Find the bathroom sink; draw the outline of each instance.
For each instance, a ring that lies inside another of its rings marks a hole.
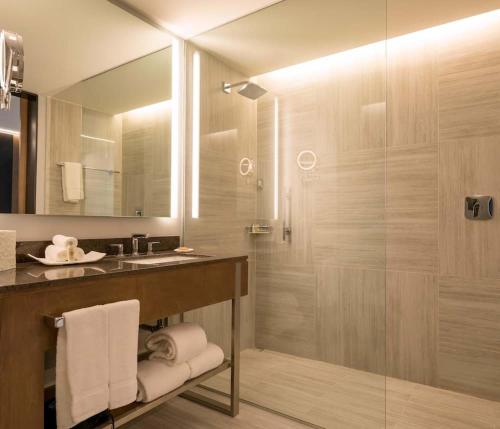
[[[125,260],[124,262],[133,264],[146,265],[162,264],[164,263],[177,262],[195,259],[198,257],[196,256],[171,255],[169,256],[162,256],[145,258],[141,259]]]

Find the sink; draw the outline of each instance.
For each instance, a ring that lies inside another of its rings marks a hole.
[[[150,265],[166,263],[183,261],[196,259],[198,257],[196,256],[169,255],[171,256],[168,256],[151,257],[140,259],[124,260],[123,262],[134,264],[143,265]]]

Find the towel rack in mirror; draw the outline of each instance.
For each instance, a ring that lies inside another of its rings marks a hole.
[[[112,174],[118,174],[121,172],[117,170],[105,169],[97,168],[85,166],[83,166],[83,169],[97,171],[101,171],[106,172]],[[64,166],[64,163],[60,162],[61,163],[57,163],[58,166]]]

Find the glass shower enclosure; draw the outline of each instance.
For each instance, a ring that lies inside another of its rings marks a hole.
[[[500,187],[497,177],[500,76],[500,13],[486,2],[458,6],[452,10],[382,1],[363,2],[286,0],[191,39],[187,49],[188,111],[184,243],[212,254],[225,250],[249,255],[249,293],[242,305],[241,400],[287,416],[309,426],[325,428],[466,428],[495,427],[500,418],[500,308],[497,220],[478,221],[464,218],[464,198],[480,195],[494,196]],[[229,350],[229,333],[230,304],[210,307],[185,315],[205,326],[211,340]],[[228,374],[206,383],[205,390],[215,395],[228,391]],[[268,92],[253,100],[239,90],[250,80]],[[224,84],[239,84],[229,94],[223,91]]]

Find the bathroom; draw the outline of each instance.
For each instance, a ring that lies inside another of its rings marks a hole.
[[[1,46],[16,51],[10,86],[4,86],[7,67],[2,63],[0,127],[0,359],[0,428],[52,428],[57,406],[57,370],[60,336],[69,335],[71,314],[77,310],[138,301],[140,319],[130,327],[136,336],[133,365],[153,365],[151,344],[166,330],[194,326],[219,351],[217,365],[152,399],[136,398],[124,407],[107,407],[88,420],[58,427],[196,428],[500,428],[500,288],[497,202],[500,119],[500,0],[397,1],[393,0],[239,0],[231,2],[116,0],[20,0],[0,3]],[[57,234],[65,236],[83,252],[71,259],[69,250],[59,251]],[[95,345],[103,332],[88,339]],[[24,384],[18,371],[27,371]]]

